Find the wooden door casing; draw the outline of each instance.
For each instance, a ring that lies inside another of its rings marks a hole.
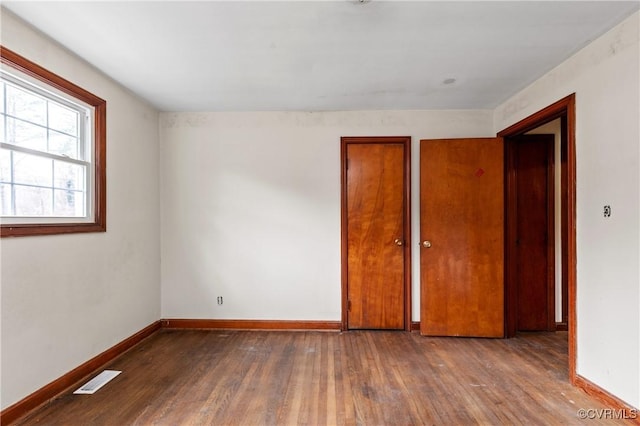
[[[466,139],[422,140],[420,155],[420,226],[421,242],[430,241],[431,248],[421,247],[421,334],[435,336],[504,337],[504,147],[502,137]]]
[[[410,137],[381,137],[363,138],[342,138],[343,170],[343,329],[407,329],[410,324],[409,309],[410,282],[409,225],[409,163]]]
[[[561,118],[561,126],[562,202],[561,210],[563,274],[563,279],[566,283],[563,299],[567,301],[566,306],[563,310],[566,314],[564,325],[568,331],[568,374],[571,383],[584,388],[588,386],[576,373],[577,333],[576,298],[577,288],[577,249],[576,220],[576,170],[577,166],[576,151],[576,95],[573,93],[567,96],[512,125],[500,131],[497,135],[507,140],[519,136],[537,128],[557,118]],[[516,332],[515,287],[512,280],[513,270],[510,266],[513,254],[507,244],[506,280],[506,333],[508,337],[514,336]],[[507,186],[511,186],[513,181],[508,171],[507,176]]]

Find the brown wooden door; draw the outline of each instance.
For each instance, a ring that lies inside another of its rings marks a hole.
[[[346,304],[348,329],[404,329],[406,324],[407,248],[404,240],[408,237],[406,215],[408,209],[407,202],[408,174],[406,168],[408,144],[409,138],[403,138],[400,144],[394,138],[390,141],[383,138],[343,138],[344,173],[343,186],[343,226],[346,230]],[[343,245],[345,237],[343,228]]]
[[[421,294],[421,334],[439,336],[504,337],[504,146],[501,138],[421,140],[420,160]]]
[[[517,310],[517,331],[543,331],[555,329],[554,306],[555,302],[554,287],[555,283],[554,270],[554,222],[553,155],[554,135],[522,135],[509,142],[513,144],[516,190],[515,197],[516,212],[515,258],[515,270]]]

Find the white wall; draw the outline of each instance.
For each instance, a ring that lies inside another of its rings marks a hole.
[[[353,112],[161,113],[162,318],[288,319],[341,321],[340,236],[340,136],[407,135],[412,136],[412,174],[413,320],[419,320],[419,215],[418,180],[419,140],[425,138],[492,136],[492,111],[357,111]],[[225,297],[223,306],[216,305],[217,295]]]
[[[88,65],[20,21],[7,11],[1,10],[1,44],[107,100],[107,232],[81,235],[5,238],[0,241],[1,255],[1,404],[3,409],[152,323],[160,318],[159,255],[158,113]]]
[[[495,130],[499,131],[571,93],[576,92],[577,212],[577,373],[634,406],[640,407],[640,135],[639,125],[640,109],[640,58],[639,33],[640,13],[636,13],[565,62],[497,108],[494,116]],[[603,205],[612,205],[611,218],[603,218]]]

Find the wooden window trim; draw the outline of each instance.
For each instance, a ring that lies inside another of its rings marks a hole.
[[[54,223],[4,224],[0,225],[0,237],[7,237],[64,234],[90,232],[106,232],[106,101],[10,50],[0,45],[0,58],[2,63],[34,78],[93,107],[94,111],[94,158],[92,164],[95,170],[95,176],[92,189],[93,205],[93,217],[91,222],[67,223]]]

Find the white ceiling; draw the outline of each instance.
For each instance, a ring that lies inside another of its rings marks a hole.
[[[352,110],[381,109],[492,109],[638,9],[640,1],[616,2],[612,1],[468,2],[341,0],[337,1],[226,2],[218,1],[21,2],[3,1],[4,6],[163,111]]]

